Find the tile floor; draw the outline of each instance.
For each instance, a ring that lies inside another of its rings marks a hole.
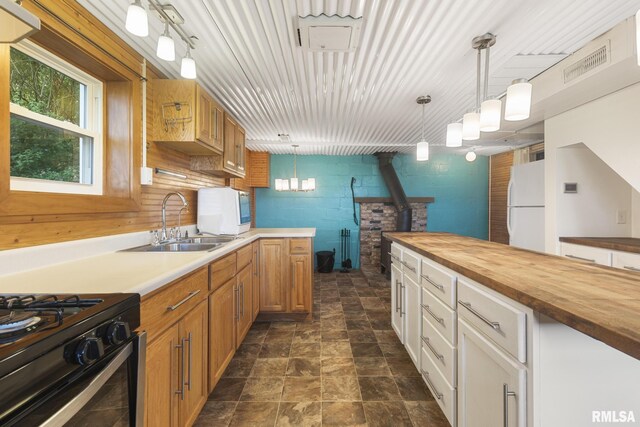
[[[347,273],[315,274],[313,320],[305,323],[285,322],[255,323],[208,400],[195,425],[200,426],[406,426],[439,427],[449,425],[392,329],[390,322],[390,286],[385,277],[373,271],[364,270]]]

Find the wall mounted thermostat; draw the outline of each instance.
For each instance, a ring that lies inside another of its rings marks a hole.
[[[576,183],[564,183],[564,193],[576,193],[578,192],[577,187],[578,189],[578,184]]]

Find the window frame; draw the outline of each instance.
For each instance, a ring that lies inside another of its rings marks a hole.
[[[32,111],[25,107],[10,102],[10,113],[26,119],[71,132],[78,135],[92,138],[91,184],[69,182],[10,176],[10,191],[90,195],[104,195],[104,164],[105,160],[103,118],[104,85],[102,81],[93,77],[55,54],[27,40],[11,45],[11,47],[27,55],[84,85],[86,98],[86,115],[81,112],[80,123],[86,122],[88,127],[83,127],[70,122],[57,119]],[[87,160],[82,158],[83,149],[81,149],[80,168],[81,177],[88,172]]]

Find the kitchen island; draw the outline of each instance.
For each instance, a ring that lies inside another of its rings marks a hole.
[[[621,419],[640,416],[640,274],[445,233],[384,233],[392,242],[392,307],[398,307],[399,317],[391,317],[394,328],[411,354],[411,346],[417,347],[418,358],[414,360],[429,387],[453,425],[583,426],[600,419]],[[421,318],[417,323],[411,318],[416,311]]]

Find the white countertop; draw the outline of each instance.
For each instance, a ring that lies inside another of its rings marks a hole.
[[[142,296],[257,239],[262,238],[315,237],[315,228],[288,228],[268,229],[264,228],[251,230],[241,235],[239,239],[210,252],[165,253],[161,252],[112,252],[12,274],[0,276],[0,294],[49,293],[55,294],[66,293],[138,293]]]

